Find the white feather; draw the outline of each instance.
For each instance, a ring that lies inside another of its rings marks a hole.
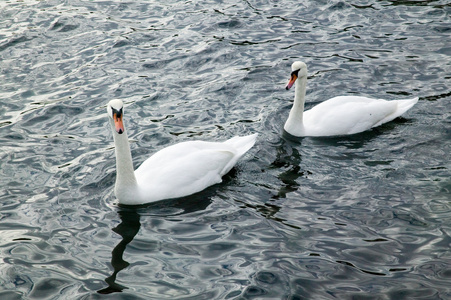
[[[122,101],[118,100],[111,100],[107,109],[112,125],[116,154],[117,175],[115,189],[116,196],[121,204],[134,205],[149,203],[161,200],[181,197],[193,194],[222,181],[222,176],[229,172],[236,163],[255,143],[258,134],[241,137],[234,137],[224,142],[191,141],[179,143],[160,150],[146,160],[133,172],[132,160],[126,132],[119,134],[116,129],[112,115],[113,109],[118,110],[123,108]]]
[[[295,82],[295,98],[294,103],[284,127],[285,131],[294,136],[328,136],[347,135],[362,132],[390,121],[403,114],[418,102],[418,97],[410,99],[396,100],[389,101],[381,99],[374,99],[366,97],[356,96],[341,96],[335,97],[321,103],[304,112],[305,94],[307,75],[307,66],[302,62],[295,62],[292,66],[292,71],[297,72],[298,76]]]

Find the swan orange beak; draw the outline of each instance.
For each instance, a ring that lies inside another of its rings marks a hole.
[[[286,86],[286,90],[289,90],[293,85],[297,79],[298,78],[296,73],[293,72],[291,75],[290,79],[287,85]]]
[[[113,118],[115,126],[115,129],[118,134],[122,134],[125,131],[123,123],[122,115],[121,111],[119,112],[114,112],[113,114]]]

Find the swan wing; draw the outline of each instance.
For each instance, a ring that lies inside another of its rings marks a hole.
[[[192,194],[200,191],[211,185],[222,182],[221,177],[233,167],[229,163],[237,161],[237,150],[224,143],[197,141],[191,141],[170,146],[159,151],[145,161],[135,172],[139,188],[143,197],[155,201],[161,199],[176,198]]]
[[[408,101],[412,102],[416,99],[404,100],[397,100],[389,101],[381,99],[374,99],[365,97],[351,96],[339,96],[323,102],[304,113],[304,122],[306,134],[316,136],[353,134],[364,131],[392,120],[400,115],[415,104],[418,99],[406,109],[407,106],[402,104]]]

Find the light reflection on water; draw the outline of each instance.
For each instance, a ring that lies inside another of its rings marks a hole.
[[[435,299],[451,297],[447,287],[451,276],[450,249],[450,94],[449,6],[445,1],[259,2],[168,2],[163,4],[145,1],[125,2],[115,1],[78,2],[30,1],[0,3],[0,181],[0,251],[3,263],[0,267],[0,298],[5,299],[95,299],[107,296],[122,299],[319,299],[363,297],[386,299]],[[222,183],[191,197],[134,208],[117,206],[112,191],[115,178],[115,165],[112,139],[105,116],[105,104],[114,97],[126,101],[126,116],[135,167],[156,150],[179,141],[194,139],[220,140],[232,136],[259,132],[259,141]],[[309,65],[307,108],[338,94],[357,94],[390,99],[420,96],[420,102],[403,117],[368,132],[348,137],[295,139],[281,132],[294,95],[284,89],[293,59],[302,59]]]

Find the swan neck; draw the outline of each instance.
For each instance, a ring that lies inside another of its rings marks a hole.
[[[305,101],[306,88],[306,84],[307,78],[305,77],[301,77],[296,81],[295,86],[295,97],[294,101],[293,106],[290,112],[290,118],[292,118],[296,120],[296,122],[302,122],[303,120],[303,116]]]
[[[131,153],[127,133],[125,130],[121,135],[117,133],[114,128],[114,123],[113,126],[113,134],[115,146],[116,162],[116,168],[117,172],[116,177],[116,191],[124,187],[128,188],[137,186],[137,183],[135,175],[133,166]]]

